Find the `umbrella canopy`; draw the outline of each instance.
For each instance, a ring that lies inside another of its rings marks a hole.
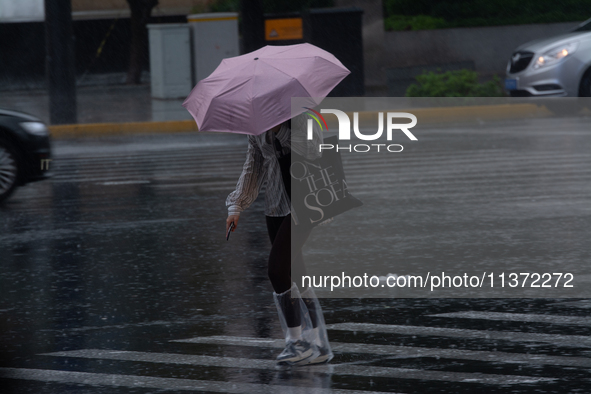
[[[284,46],[266,46],[253,52],[236,57],[224,59],[212,74],[197,84],[182,105],[189,111],[197,123],[200,131],[230,132],[256,135],[260,134],[292,117],[291,102],[292,97],[312,97],[316,105],[344,78],[350,73],[334,55],[308,43]],[[303,107],[299,113],[305,112]]]

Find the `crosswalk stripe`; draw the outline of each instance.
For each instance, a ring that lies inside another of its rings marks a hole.
[[[151,182],[147,180],[128,180],[126,181],[113,181],[103,182],[99,184],[105,186],[121,185],[140,184],[148,184]]]
[[[160,176],[156,177],[137,174],[137,178],[145,178],[143,179],[129,179],[134,177],[133,173],[119,176],[108,175],[110,176],[94,177],[90,178],[86,177],[72,178],[61,178],[51,179],[51,183],[64,183],[85,182],[98,183],[102,185],[102,183],[108,183],[112,185],[121,184],[119,185],[131,184],[151,183],[157,178],[163,178]],[[235,187],[239,174],[235,177],[223,179],[220,174],[216,176],[220,179],[217,181],[211,181],[213,183],[219,183],[230,184]],[[177,176],[166,179],[166,181],[183,180],[190,180],[194,183],[202,183],[204,184],[210,182],[210,181],[196,182],[197,178],[189,175],[188,176],[182,177]]]
[[[351,175],[374,175],[388,178],[395,177],[401,179],[414,179],[421,177],[428,179],[440,179],[444,180],[453,179],[463,180],[468,179],[479,179],[483,176],[490,180],[503,179],[508,176],[518,177],[541,173],[551,177],[560,177],[567,174],[570,176],[587,176],[591,172],[587,169],[583,169],[578,165],[570,165],[565,168],[561,167],[557,167],[541,169],[540,165],[530,168],[521,168],[517,171],[495,167],[486,169],[484,168],[458,169],[454,168],[453,170],[448,167],[444,167],[437,169],[430,167],[421,171],[409,170],[406,168],[399,168],[396,172],[384,173],[387,167],[383,165],[355,165],[345,168],[345,174],[347,177]]]
[[[555,380],[551,378],[543,378],[524,376],[505,375],[441,371],[400,368],[381,367],[347,364],[331,364],[297,368],[301,371],[370,377],[386,377],[443,381],[468,382],[487,384],[520,384]],[[134,352],[91,349],[70,351],[42,354],[48,356],[108,359],[115,360],[172,364],[183,364],[235,368],[262,369],[273,369],[277,366],[274,361],[264,360],[179,354]]]
[[[343,343],[331,342],[332,351],[343,353],[353,353],[383,355],[389,355],[399,358],[434,357],[484,361],[491,362],[523,363],[541,365],[558,365],[587,368],[591,366],[591,358],[584,358],[525,354],[501,352],[477,351],[457,349],[447,349],[401,346],[352,343]],[[276,348],[280,349],[284,347],[284,340],[250,338],[246,337],[224,336],[211,336],[209,337],[199,337],[173,341],[173,342],[196,343],[203,343],[225,345],[264,347]]]
[[[315,388],[311,387],[256,384],[252,383],[232,382],[197,380],[177,378],[168,378],[145,376],[110,374],[67,371],[39,369],[11,368],[0,368],[0,378],[41,381],[46,382],[83,384],[94,386],[106,386],[159,389],[181,391],[201,391],[242,394],[247,393],[274,394],[278,392],[290,394],[385,394],[380,392],[338,389]]]
[[[79,151],[77,156],[64,155],[56,152],[55,156],[58,158],[60,163],[68,164],[85,163],[95,163],[103,161],[107,158],[121,162],[132,162],[138,160],[142,160],[147,161],[173,157],[178,158],[192,158],[206,160],[221,160],[225,159],[232,160],[244,160],[246,156],[246,146],[234,146],[221,149],[202,149],[200,152],[193,149],[164,149],[149,151],[135,151],[130,153],[124,154],[116,152],[109,152],[97,155],[85,155],[81,156]],[[226,156],[229,151],[234,151],[243,152],[243,157],[235,156]]]
[[[369,191],[391,190],[393,186],[403,184],[408,185],[410,190],[415,193],[419,189],[426,189],[425,193],[439,194],[440,191],[447,191],[451,183],[445,183],[445,178],[424,178],[419,181],[415,178],[391,177],[393,178],[381,178],[379,174],[372,175],[367,173],[353,176],[347,176],[348,185],[350,183],[357,189],[368,188]],[[489,178],[480,180],[472,179],[463,179],[449,178],[457,190],[455,192],[459,195],[467,195],[470,194],[461,188],[465,185],[473,185],[475,193],[479,193],[498,190],[499,184],[505,184],[511,190],[519,192],[523,189],[516,187],[511,177],[505,176],[503,182],[491,183]],[[551,183],[556,187],[562,184],[567,185],[575,184],[586,185],[590,177],[582,178],[562,176]],[[397,194],[400,191],[396,190]],[[539,198],[542,196],[535,196]]]
[[[464,174],[460,177],[454,174],[443,176],[426,176],[422,173],[420,178],[411,174],[402,174],[385,177],[378,173],[372,174],[363,168],[358,171],[350,171],[346,173],[348,182],[358,188],[370,187],[370,191],[376,191],[384,189],[391,189],[393,185],[397,185],[403,183],[412,185],[412,189],[423,188],[431,189],[440,185],[446,185],[446,181],[451,181],[455,185],[470,184],[476,186],[478,191],[493,189],[499,186],[490,185],[491,179],[496,178],[508,184],[513,182],[512,176],[507,174],[483,178],[474,175],[470,176]],[[51,182],[88,182],[105,181],[113,179],[147,178],[152,179],[157,177],[162,178],[189,178],[193,180],[218,178],[222,178],[226,181],[236,183],[240,173],[239,169],[225,170],[216,169],[210,170],[196,170],[194,166],[180,169],[172,168],[155,168],[148,170],[139,169],[127,170],[120,169],[105,171],[79,171],[75,173],[61,173],[51,178]],[[567,176],[561,172],[557,172],[555,180],[551,181],[553,185],[562,184],[583,183],[589,178],[589,174],[577,173]],[[555,174],[545,171],[546,181]]]
[[[243,160],[237,161],[226,160],[214,161],[206,161],[193,158],[185,159],[174,157],[168,157],[159,161],[149,160],[142,160],[130,161],[122,163],[107,159],[93,164],[82,162],[75,165],[56,162],[51,168],[57,170],[59,176],[70,173],[87,172],[124,171],[132,171],[160,169],[161,170],[198,170],[205,167],[209,171],[223,169],[240,172],[244,162]]]
[[[588,161],[588,157],[578,157],[570,155],[552,157],[552,162],[548,163],[548,154],[542,154],[538,157],[529,156],[512,159],[509,163],[507,157],[496,157],[492,160],[486,160],[480,155],[471,155],[458,157],[446,155],[439,157],[429,156],[429,162],[422,156],[399,159],[386,158],[374,155],[364,158],[351,158],[343,162],[346,170],[353,170],[358,167],[379,168],[390,166],[410,172],[424,173],[428,170],[432,173],[455,172],[471,172],[494,169],[515,170],[515,162],[523,161],[519,167],[519,171],[540,169],[541,165],[543,170],[553,170],[574,167],[579,163]],[[84,168],[88,170],[98,170],[142,167],[149,166],[160,167],[170,163],[176,166],[193,166],[197,164],[206,165],[211,167],[224,166],[230,169],[241,166],[246,158],[235,155],[227,155],[231,151],[227,151],[222,155],[205,156],[200,154],[185,155],[174,152],[163,152],[158,155],[136,155],[123,157],[113,156],[89,157],[77,159],[70,159],[55,157],[50,166],[65,170]]]
[[[243,160],[237,161],[226,160],[206,161],[194,158],[185,158],[170,157],[157,161],[144,161],[140,160],[115,163],[107,158],[95,164],[83,162],[76,165],[60,163],[53,163],[54,177],[60,178],[85,175],[123,172],[128,173],[142,173],[155,171],[177,173],[187,172],[197,174],[201,172],[210,173],[218,173],[239,174],[242,168]],[[462,180],[468,178],[473,178],[477,180],[485,173],[488,179],[505,177],[515,173],[508,168],[498,166],[492,167],[495,171],[491,173],[491,167],[484,167],[466,164],[462,169],[451,168],[449,163],[438,163],[441,168],[436,168],[432,165],[423,168],[411,167],[405,161],[405,166],[398,168],[394,175],[398,180],[415,179],[420,176],[429,179],[455,179]],[[575,164],[554,165],[541,169],[544,163],[520,167],[520,175],[530,172],[538,173],[542,171],[546,176],[559,177],[567,172],[572,176],[585,177],[590,172]],[[355,163],[345,165],[345,172],[348,177],[361,176],[371,173],[383,173],[383,169],[389,167],[389,163]]]
[[[183,166],[171,165],[165,165],[163,166],[155,166],[148,168],[144,167],[118,168],[104,168],[95,170],[91,170],[87,168],[62,170],[57,169],[52,178],[58,179],[83,178],[93,176],[104,176],[114,174],[125,174],[130,177],[135,176],[162,174],[173,177],[186,174],[197,178],[209,178],[221,175],[236,177],[240,176],[241,167],[231,168],[213,168],[197,167],[194,165]]]
[[[563,325],[572,325],[591,326],[591,317],[566,316],[560,315],[521,314],[517,313],[487,312],[474,311],[466,311],[460,312],[445,313],[430,315],[432,317],[460,318],[469,319],[479,319],[494,320],[513,321],[537,323],[545,323]]]
[[[199,187],[204,188],[208,190],[214,190],[223,189],[230,192],[235,188],[236,182],[229,183],[229,182],[220,181],[218,182],[209,182],[187,183],[163,184],[155,184],[151,187],[160,188],[172,188],[195,187]]]
[[[545,150],[508,152],[507,150],[481,151],[483,150],[461,151],[453,152],[437,150],[426,151],[421,149],[422,151],[393,153],[384,152],[358,153],[341,152],[341,158],[345,164],[354,163],[398,163],[398,165],[405,166],[411,164],[413,168],[416,166],[428,167],[432,166],[436,163],[457,164],[467,164],[472,167],[477,166],[481,166],[485,168],[492,166],[501,165],[510,167],[507,163],[507,158],[511,161],[529,166],[534,162],[542,162],[552,166],[556,164],[566,163],[574,161],[586,161],[590,158],[584,154],[565,151],[559,153]],[[426,156],[431,160],[425,161]],[[552,160],[548,160],[551,156]]]
[[[556,346],[575,347],[586,347],[591,348],[591,338],[587,336],[515,332],[511,331],[500,331],[478,330],[434,327],[391,325],[368,323],[339,323],[326,326],[330,330],[359,331],[408,335],[453,337],[471,339],[505,340],[515,342],[543,342],[552,344]]]
[[[411,182],[412,190],[431,188],[451,180],[457,185],[468,183],[479,186],[476,194],[487,192],[491,179],[503,179],[507,182],[512,182],[515,164],[519,164],[519,172],[542,172],[547,182],[551,180],[553,185],[579,183],[588,178],[590,172],[576,164],[588,160],[588,155],[556,152],[548,150],[536,150],[525,154],[506,149],[495,149],[460,152],[450,155],[433,149],[402,156],[388,154],[354,155],[342,154],[346,173],[352,185],[368,183],[368,172],[394,166],[400,170],[394,177],[380,177],[380,185],[371,185],[371,191],[356,190],[359,195],[374,194],[386,189],[390,191],[392,184]],[[245,158],[246,139],[228,139],[197,142],[188,140],[183,143],[164,143],[156,149],[130,152],[111,146],[103,146],[97,152],[95,147],[84,157],[73,157],[68,147],[56,147],[55,173],[51,183],[74,182],[138,182],[152,179],[156,176],[176,176],[193,177],[192,185],[198,186],[200,177],[204,177],[211,182],[211,178],[225,177],[227,182],[220,185],[201,185],[209,191],[226,191],[225,185],[234,186]],[[189,186],[157,186],[162,188],[185,187]],[[445,193],[444,197],[452,198],[453,194]],[[488,176],[482,180],[482,171]],[[397,189],[398,196],[405,192]],[[551,154],[552,162],[547,160]],[[566,171],[570,176],[564,177]]]
[[[585,309],[591,309],[591,299],[585,299],[587,300],[571,301],[567,300],[559,301],[552,304],[554,305],[571,307]]]
[[[508,164],[498,164],[485,166],[481,163],[476,165],[471,160],[464,163],[432,162],[428,164],[418,164],[414,166],[404,160],[404,165],[398,164],[393,169],[403,170],[405,174],[423,174],[429,176],[434,176],[458,174],[475,175],[479,173],[486,172],[493,174],[494,172],[503,171],[504,174],[512,172],[517,172],[513,161]],[[529,162],[519,167],[519,173],[526,172],[539,172],[541,171],[551,173],[559,171],[563,173],[567,170],[579,172],[586,172],[585,168],[580,168],[581,159],[564,163],[555,163],[548,165],[546,161],[535,163]],[[362,162],[352,161],[343,165],[347,174],[352,171],[363,169],[374,169],[379,170],[387,167],[393,167],[395,163],[391,162],[373,161],[368,161]]]

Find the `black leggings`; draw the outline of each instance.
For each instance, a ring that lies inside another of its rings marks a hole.
[[[283,217],[266,217],[268,231],[272,246],[268,266],[268,275],[274,289],[277,294],[283,293],[292,288],[292,277],[297,279],[306,274],[306,271],[303,259],[302,248],[310,234],[311,230],[306,230],[292,234],[291,215]],[[301,318],[299,312],[299,308],[292,301],[285,305],[285,316],[288,327],[298,327],[301,323]],[[317,327],[318,324],[314,300],[303,297],[303,300],[309,312],[313,327]],[[300,291],[305,291],[302,287]]]
[[[292,284],[292,276],[297,279],[306,274],[305,266],[303,261],[302,248],[308,237],[311,231],[306,230],[292,234],[291,229],[291,213],[287,216],[283,217],[266,217],[268,231],[272,246],[269,258],[268,267],[268,275],[274,289],[277,294],[283,293],[291,288]]]

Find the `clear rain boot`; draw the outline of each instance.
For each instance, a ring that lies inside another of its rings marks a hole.
[[[301,365],[305,365],[318,357],[320,353],[315,343],[314,333],[308,309],[302,300],[296,285],[292,283],[292,288],[281,294],[273,293],[279,316],[279,318],[286,340],[286,347],[277,358],[278,364]]]
[[[326,327],[321,307],[317,298],[312,288],[310,287],[301,293],[301,297],[309,312],[311,321],[314,328],[312,331],[314,333],[312,341],[316,344],[320,352],[319,356],[312,360],[309,364],[317,364],[329,362],[334,356],[329,343]]]

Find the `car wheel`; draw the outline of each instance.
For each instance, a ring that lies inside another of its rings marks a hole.
[[[581,81],[579,89],[579,96],[582,97],[591,97],[591,68],[586,71],[581,80]]]
[[[579,92],[579,97],[591,97],[591,67],[585,73],[582,78],[580,83]],[[591,110],[591,100],[587,99],[581,100],[584,106]]]
[[[579,86],[579,97],[591,97],[591,68],[585,72],[585,73],[581,79],[581,83]]]
[[[17,157],[14,150],[11,145],[1,140],[0,141],[0,202],[1,202],[10,196],[14,191],[17,185],[19,170]]]

